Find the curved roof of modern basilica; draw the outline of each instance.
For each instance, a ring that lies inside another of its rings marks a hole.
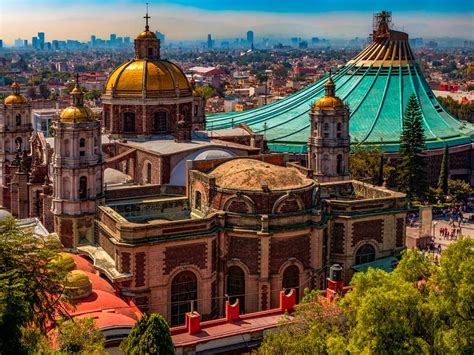
[[[409,97],[415,93],[421,106],[427,149],[437,149],[446,146],[458,146],[471,143],[474,139],[474,125],[462,122],[450,115],[440,103],[434,95],[417,63],[408,41],[408,34],[390,29],[390,14],[382,12],[379,17],[378,29],[374,31],[371,44],[346,64],[332,73],[332,78],[337,88],[336,93],[350,108],[350,133],[352,143],[379,147],[384,151],[397,152],[400,146],[399,139],[402,127],[403,114]],[[243,112],[218,114],[207,116],[207,124],[215,129],[222,129],[243,123],[247,124],[255,133],[265,133],[271,151],[306,153],[310,126],[308,115],[311,105],[324,95],[325,87],[328,75],[308,87],[286,98],[268,105]],[[332,105],[333,99],[319,101],[323,104]]]

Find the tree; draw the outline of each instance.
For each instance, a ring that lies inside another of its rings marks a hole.
[[[88,317],[90,318],[86,318],[67,320],[60,324],[56,330],[57,334],[58,351],[62,353],[89,354],[108,354],[105,350],[105,337],[101,331],[95,328],[95,319]]]
[[[370,148],[365,146],[359,145],[355,145],[352,149],[349,161],[350,170],[352,175],[355,179],[368,182],[374,184],[378,184],[380,180],[380,170],[381,160],[383,155],[380,149],[377,147]]]
[[[398,166],[398,182],[401,191],[405,192],[410,199],[423,198],[426,194],[428,187],[425,174],[424,161],[423,157],[421,156],[422,152],[425,147],[425,139],[421,109],[414,93],[410,97],[404,114],[403,127],[400,139],[400,162]]]
[[[175,352],[171,337],[170,331],[168,325],[165,320],[161,315],[157,314],[148,315],[144,314],[140,320],[135,325],[127,337],[122,343],[120,347],[125,354],[152,354],[163,355],[174,354]]]
[[[43,99],[47,99],[50,96],[51,92],[48,88],[47,85],[42,83],[42,84],[39,85],[39,89],[40,95]]]
[[[195,89],[199,94],[202,97],[206,100],[213,96],[215,94],[215,90],[212,87],[208,86],[197,86]]]
[[[441,198],[443,201],[448,194],[448,190],[449,168],[449,149],[447,145],[446,145],[444,150],[440,171],[438,183],[438,190]]]
[[[70,305],[63,296],[63,286],[67,272],[58,265],[55,261],[61,248],[60,242],[55,238],[38,238],[31,231],[19,228],[15,219],[11,218],[0,220],[0,353],[4,354],[15,353],[23,353],[27,351],[28,345],[22,342],[22,333],[26,327],[36,327],[42,334],[46,334],[47,324],[54,324],[57,318],[67,316]]]
[[[468,196],[471,192],[471,188],[470,184],[464,181],[460,180],[456,180],[450,179],[448,183],[449,196],[455,201],[459,202],[465,198],[469,197]]]
[[[397,268],[391,273],[371,268],[365,273],[356,273],[351,281],[351,290],[342,298],[330,303],[322,302],[314,291],[308,293],[312,298],[305,297],[292,316],[284,318],[277,332],[266,335],[259,352],[263,354],[342,354],[346,353],[365,354],[437,353],[442,354],[472,354],[474,350],[474,324],[473,320],[474,292],[474,240],[461,237],[458,241],[447,247],[442,255],[438,266],[431,256],[417,250],[405,251]]]

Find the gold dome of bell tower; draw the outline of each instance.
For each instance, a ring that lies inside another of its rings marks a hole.
[[[329,79],[325,82],[325,95],[319,99],[313,104],[313,108],[326,109],[335,109],[342,108],[345,106],[343,101],[335,95],[335,85],[333,81],[330,73]]]

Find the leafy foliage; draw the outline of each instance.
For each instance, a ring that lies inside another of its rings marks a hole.
[[[462,180],[456,180],[450,179],[448,182],[448,191],[449,195],[452,199],[456,201],[460,201],[468,196],[471,192],[471,188],[470,184]]]
[[[386,162],[383,156],[383,152],[377,147],[370,148],[362,145],[356,145],[351,148],[351,152],[349,160],[350,170],[353,178],[362,181],[371,183],[377,185],[381,185],[384,179],[389,179],[394,170],[394,168]]]
[[[409,250],[404,252],[401,260],[394,272],[390,273],[380,270],[370,269],[365,273],[356,273],[351,282],[352,289],[343,298],[330,303],[321,300],[316,292],[310,292],[291,317],[286,317],[276,333],[267,334],[258,352],[262,354],[397,354],[431,353],[446,354],[471,354],[474,350],[474,327],[473,316],[474,294],[474,240],[462,238],[444,249],[439,265],[436,265],[431,257],[417,250]]]
[[[60,324],[57,330],[58,351],[66,353],[85,354],[106,354],[105,347],[105,337],[100,330],[95,329],[95,320],[92,318],[84,318],[78,319],[68,320]]]
[[[409,99],[404,115],[403,128],[400,140],[400,162],[398,165],[398,181],[400,189],[407,194],[409,198],[423,198],[427,192],[428,187],[426,179],[424,166],[425,166],[424,158],[420,155],[425,147],[425,139],[424,130],[422,122],[422,113],[416,96],[412,94]]]
[[[202,97],[207,100],[215,94],[215,90],[212,87],[208,86],[197,86],[195,89],[199,94]]]
[[[170,331],[168,325],[165,320],[161,315],[157,314],[148,315],[144,314],[140,320],[135,325],[127,337],[122,343],[120,347],[125,354],[152,354],[163,355],[174,354],[175,352],[171,337]]]
[[[44,335],[48,324],[53,323],[59,316],[66,316],[70,306],[62,296],[66,271],[62,270],[54,261],[62,247],[56,238],[38,238],[29,230],[20,229],[13,218],[8,218],[0,221],[0,353],[23,352],[25,347],[21,340],[22,329],[27,326],[37,327]]]
[[[440,103],[444,106],[449,113],[461,120],[469,121],[472,120],[474,109],[474,103],[466,105],[455,100],[450,96],[445,97],[447,98],[441,97],[437,98]]]

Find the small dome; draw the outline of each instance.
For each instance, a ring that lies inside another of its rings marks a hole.
[[[77,123],[91,121],[95,119],[93,112],[88,107],[82,106],[78,107],[74,106],[71,106],[66,108],[61,112],[60,117],[60,121],[64,123]]]
[[[71,270],[67,276],[65,284],[65,291],[68,297],[74,300],[82,298],[89,296],[92,292],[92,284],[88,276],[84,271],[78,270]]]
[[[68,253],[62,252],[58,254],[58,256],[54,261],[54,263],[59,264],[60,268],[69,271],[76,269],[76,264],[74,259],[72,255]]]
[[[27,104],[28,102],[28,100],[22,95],[18,95],[12,94],[5,98],[4,103],[6,105],[16,105]]]
[[[118,170],[111,168],[106,168],[104,171],[104,181],[107,185],[120,184],[126,183],[130,181],[131,180],[131,176],[124,173]]]
[[[313,104],[313,107],[316,107],[321,109],[342,108],[344,107],[344,103],[339,97],[335,96],[323,96]]]
[[[313,181],[294,168],[279,166],[253,159],[234,159],[220,165],[208,175],[215,178],[217,186],[225,188],[241,190],[262,190],[262,186],[266,185],[271,190],[285,190],[301,188],[312,185]]]
[[[138,34],[137,38],[141,39],[146,38],[152,38],[156,39],[157,38],[155,34],[155,33],[152,32],[148,30],[146,30]]]
[[[3,208],[0,208],[0,220],[6,219],[7,218],[11,218],[13,217],[11,213],[7,210]]]
[[[145,60],[140,59],[127,62],[121,65],[110,74],[106,84],[106,95],[113,95],[117,97],[143,97],[144,90],[147,98],[164,97],[188,97],[192,95],[192,91],[188,81],[184,73],[177,65],[165,60]]]

